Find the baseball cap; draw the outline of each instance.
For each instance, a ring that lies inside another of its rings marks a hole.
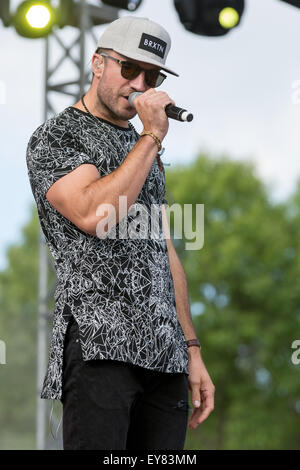
[[[98,41],[98,47],[113,49],[116,52],[129,58],[149,63],[158,66],[162,69],[176,76],[180,76],[176,72],[165,66],[165,63],[171,47],[171,38],[167,31],[160,25],[152,21],[148,18],[131,16],[124,16],[112,22],[106,29]]]

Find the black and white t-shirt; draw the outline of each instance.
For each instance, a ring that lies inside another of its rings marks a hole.
[[[93,236],[81,230],[57,211],[46,199],[46,194],[53,183],[82,164],[94,164],[102,177],[108,175],[119,167],[139,139],[139,134],[131,127],[127,129],[113,124],[100,118],[95,119],[86,113],[70,106],[53,118],[49,119],[34,132],[29,141],[26,159],[31,187],[37,206],[40,223],[54,261],[57,283],[54,299],[53,326],[47,370],[40,397],[47,399],[62,399],[62,371],[64,338],[68,323],[72,314],[78,323],[83,360],[110,359],[131,363],[145,368],[169,373],[182,372],[188,374],[188,351],[183,332],[177,317],[173,281],[170,269],[166,241],[163,235],[160,208],[159,215],[159,237],[130,238]],[[143,205],[150,217],[152,205],[165,204],[165,170],[161,171],[156,158],[135,203]],[[130,210],[126,217],[128,224],[135,219]]]

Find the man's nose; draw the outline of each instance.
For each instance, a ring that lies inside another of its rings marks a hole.
[[[138,91],[143,92],[147,90],[147,85],[145,81],[145,72],[143,69],[138,76],[134,79],[129,81],[132,88],[136,89]]]

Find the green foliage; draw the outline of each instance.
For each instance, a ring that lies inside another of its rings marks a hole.
[[[293,339],[299,339],[299,319],[300,297],[298,285],[299,275],[299,262],[296,256],[299,241],[300,189],[287,204],[272,204],[263,184],[255,174],[255,168],[249,163],[234,162],[225,156],[215,159],[201,155],[189,166],[176,166],[168,171],[166,177],[168,188],[167,198],[170,207],[174,202],[182,204],[204,204],[204,246],[199,251],[185,250],[185,240],[173,240],[184,266],[188,281],[191,306],[201,307],[202,314],[193,316],[194,324],[202,346],[202,356],[216,389],[214,412],[195,430],[188,430],[186,449],[278,449],[299,448],[299,367],[291,362]],[[171,217],[171,233],[174,228]]]
[[[0,337],[6,344],[6,365],[0,366],[1,381],[0,396],[0,420],[1,424],[0,439],[0,449],[7,440],[7,435],[12,435],[13,431],[17,435],[34,434],[35,421],[36,347],[37,301],[37,278],[38,260],[37,253],[38,243],[37,239],[38,227],[37,217],[32,209],[32,216],[27,226],[23,228],[22,233],[23,237],[21,243],[10,246],[7,251],[8,265],[7,269],[0,273],[0,303],[1,307],[0,326]]]
[[[215,408],[209,417],[195,430],[187,430],[186,449],[299,449],[299,366],[291,362],[293,340],[299,339],[300,297],[298,282],[300,275],[300,264],[297,255],[300,242],[299,232],[300,212],[300,182],[293,196],[286,203],[275,204],[270,201],[267,190],[255,173],[255,169],[251,164],[232,161],[227,156],[216,158],[202,154],[189,166],[177,165],[166,172],[168,204],[204,204],[204,247],[197,251],[185,250],[185,240],[174,240],[174,244],[185,268],[188,282],[194,324],[202,345],[202,356],[215,387]],[[38,246],[39,224],[34,205],[30,219],[22,231],[22,243],[11,245],[7,252],[8,268],[0,273],[0,338],[7,343],[7,364],[0,367],[0,449],[34,448],[36,389],[37,292],[38,284]],[[49,272],[49,285],[53,284],[53,273]],[[171,233],[174,228],[171,217]]]
[[[40,232],[39,222],[35,205],[32,205],[29,221],[22,230],[22,238],[20,243],[10,245],[7,251],[8,267],[0,273],[0,339],[6,343],[6,364],[0,366],[0,449],[35,449],[35,426],[37,393],[36,389],[37,339],[38,251],[38,239]],[[49,286],[53,281],[54,275],[49,268]]]

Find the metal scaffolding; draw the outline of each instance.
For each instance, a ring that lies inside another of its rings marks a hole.
[[[46,38],[45,51],[45,91],[44,116],[45,120],[56,114],[52,93],[74,97],[73,103],[77,102],[84,93],[89,83],[90,71],[86,71],[85,63],[86,57],[86,36],[90,34],[95,45],[98,39],[94,32],[94,27],[103,24],[110,23],[118,18],[120,12],[117,8],[106,6],[97,6],[90,4],[85,0],[78,0],[76,5],[79,22],[78,27],[74,28],[76,33],[75,39],[67,47],[65,39],[65,30],[57,28],[53,30],[52,34]],[[50,417],[50,407],[48,401],[40,398],[41,389],[47,366],[47,351],[50,327],[49,322],[53,313],[48,307],[50,301],[53,296],[55,286],[48,287],[48,271],[49,265],[53,270],[53,261],[50,257],[43,232],[40,228],[39,247],[39,272],[38,295],[38,327],[37,350],[37,403],[36,426],[36,450],[62,448],[62,439],[60,434],[58,443],[47,432],[48,417]],[[66,68],[66,62],[71,60],[77,71],[79,78],[55,83],[54,75]],[[61,57],[51,66],[54,45],[60,49],[62,53]],[[55,413],[51,420],[56,429],[59,423]]]

